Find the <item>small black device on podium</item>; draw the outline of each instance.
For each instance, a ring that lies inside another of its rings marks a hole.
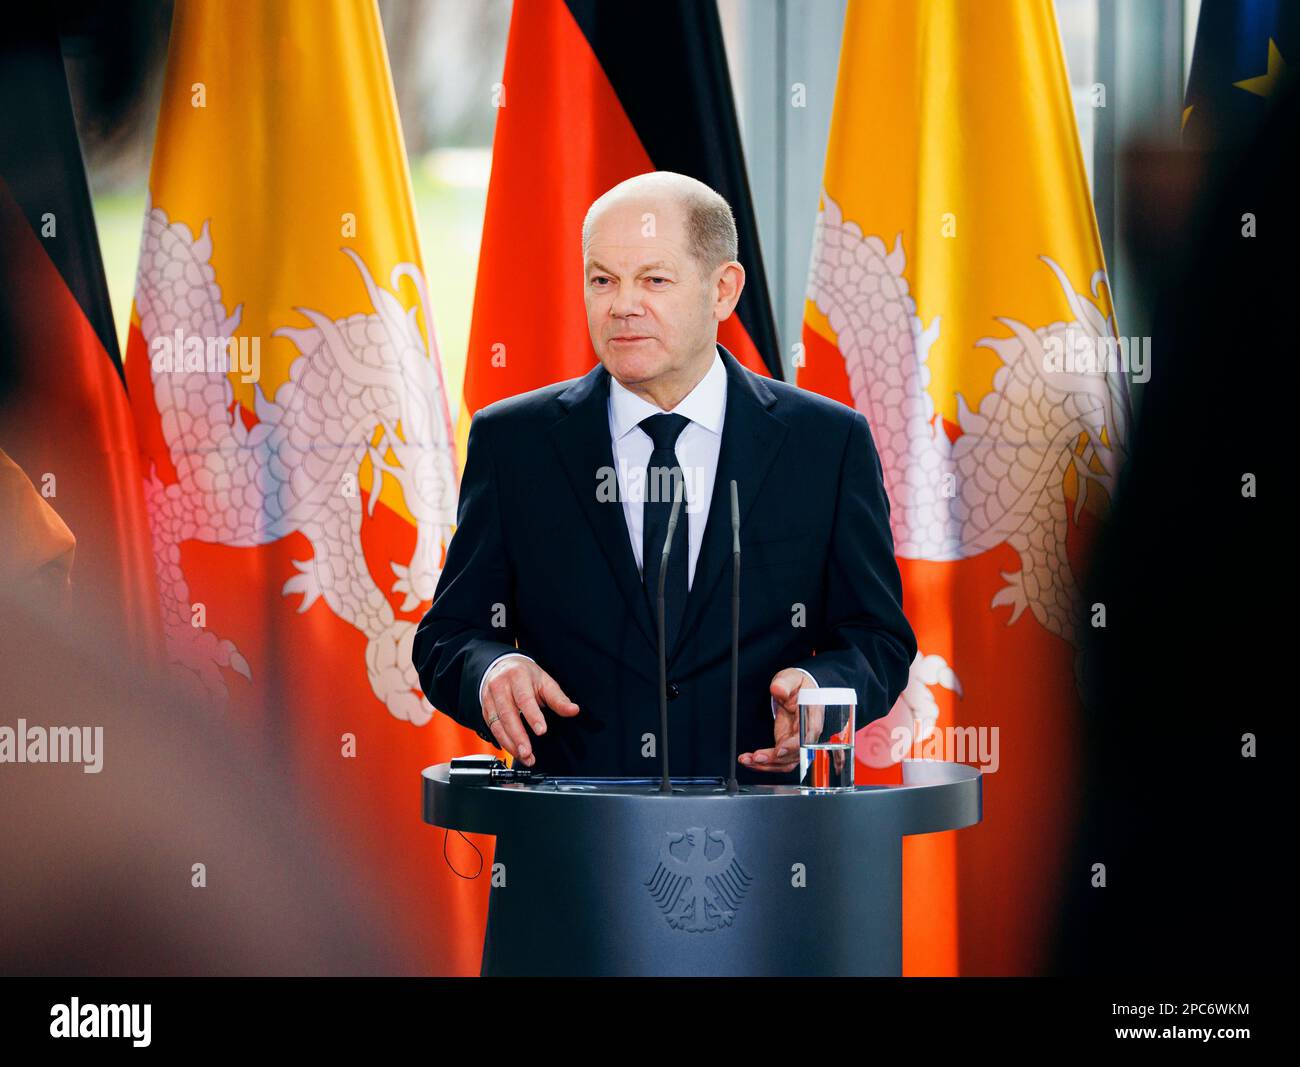
[[[460,785],[496,785],[513,782],[534,783],[542,781],[546,776],[525,767],[508,766],[499,758],[486,753],[452,759],[449,771],[450,782]]]

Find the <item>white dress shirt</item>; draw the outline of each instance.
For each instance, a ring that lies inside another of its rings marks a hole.
[[[671,412],[690,419],[675,442],[675,454],[683,473],[685,515],[678,519],[688,523],[689,542],[688,565],[688,590],[692,584],[711,500],[721,443],[727,391],[727,374],[720,357],[717,353],[707,373]],[[653,440],[638,424],[647,418],[664,412],[658,406],[634,393],[611,377],[608,409],[613,454],[624,515],[638,569],[644,574],[643,547],[643,523],[646,469],[653,451]]]
[[[690,420],[677,439],[674,451],[684,476],[684,516],[689,533],[688,590],[692,584],[713,493],[725,414],[728,381],[725,366],[715,349],[715,357],[704,377],[671,411]],[[663,409],[631,391],[611,376],[607,409],[613,455],[625,522],[639,572],[644,573],[642,554],[645,472],[653,450],[653,440],[638,424]],[[482,679],[502,659],[512,656],[531,658],[519,652],[503,654],[487,666]],[[484,688],[480,682],[480,707]]]

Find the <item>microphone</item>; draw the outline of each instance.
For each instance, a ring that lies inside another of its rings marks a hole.
[[[740,577],[741,555],[739,536],[740,524],[737,481],[733,479],[730,483],[731,520],[733,540],[732,621],[730,695],[730,772],[727,782],[728,794],[736,794],[739,789],[736,773],[737,757],[738,687],[738,641],[740,610]]]
[[[666,614],[665,595],[665,582],[672,542],[679,515],[683,492],[683,479],[679,476],[675,481],[674,498],[668,522],[657,583],[659,663],[659,693],[661,728],[662,768],[661,794],[672,794],[669,772],[669,756],[665,618]]]

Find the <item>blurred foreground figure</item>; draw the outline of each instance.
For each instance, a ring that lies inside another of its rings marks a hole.
[[[384,904],[313,832],[272,765],[227,722],[209,720],[187,708],[136,664],[106,659],[99,629],[87,619],[52,609],[7,581],[0,591],[0,632],[6,636],[0,663],[0,730],[10,730],[8,761],[0,764],[0,974],[79,976],[412,974],[417,969],[383,924]],[[53,737],[55,726],[102,728],[97,774],[90,763],[13,762],[20,728]],[[196,887],[195,864],[202,864],[206,887]]]
[[[9,590],[12,597],[52,606],[63,605],[70,586],[70,579],[75,553],[75,538],[58,514],[37,491],[25,472],[0,448],[0,585]]]
[[[1284,432],[1295,393],[1296,155],[1300,102],[1293,92],[1279,104],[1249,148],[1133,155],[1135,218],[1128,223],[1138,275],[1154,288],[1150,380],[1142,392],[1131,454],[1084,599],[1085,610],[1105,609],[1105,628],[1082,623],[1091,636],[1085,824],[1081,829],[1062,912],[1056,971],[1074,973],[1235,975],[1259,972],[1288,959],[1267,927],[1287,913],[1280,907],[1281,863],[1295,832],[1279,799],[1290,756],[1289,629],[1275,626],[1284,591],[1296,587],[1295,551],[1276,515],[1295,495],[1295,477],[1282,469],[1293,450]],[[1105,866],[1105,887],[1093,884],[1098,863]]]

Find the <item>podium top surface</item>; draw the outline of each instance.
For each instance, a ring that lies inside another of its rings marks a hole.
[[[660,793],[661,778],[611,778],[549,777],[537,783],[466,784],[450,782],[450,763],[429,766],[422,772],[425,821],[433,825],[472,832],[492,834],[522,817],[575,816],[586,812],[649,811],[652,805],[670,805],[721,813],[726,805],[744,804],[746,810],[780,805],[782,811],[826,813],[830,807],[894,824],[903,835],[972,826],[982,818],[982,774],[976,767],[944,761],[904,760],[902,785],[861,785],[852,789],[828,791],[783,784],[745,784],[730,795],[722,778],[672,778],[673,793]]]

